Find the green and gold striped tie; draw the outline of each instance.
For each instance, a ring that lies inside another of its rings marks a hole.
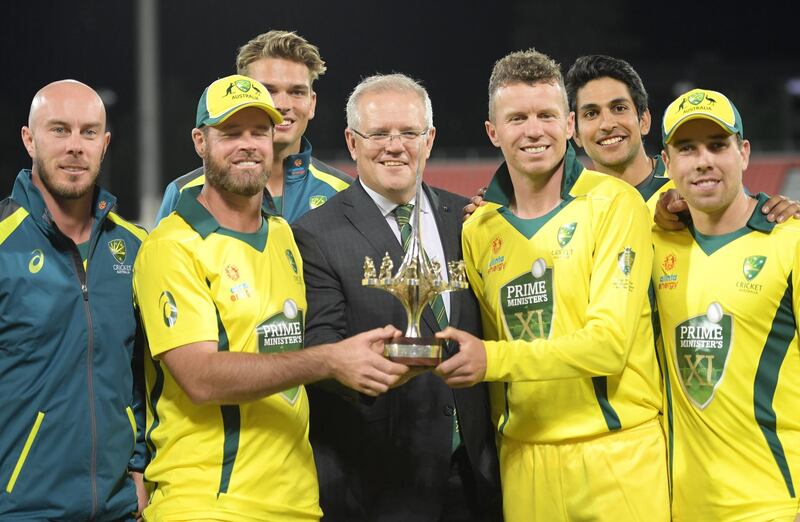
[[[413,204],[404,204],[398,206],[392,211],[399,226],[401,242],[404,252],[407,252],[412,233],[412,228],[410,221],[414,206]],[[441,294],[438,294],[431,304],[431,308],[435,316],[437,322],[441,330],[445,329],[448,325],[448,318]],[[460,431],[457,418],[457,414],[453,414],[454,424],[452,448],[454,452],[461,444]]]

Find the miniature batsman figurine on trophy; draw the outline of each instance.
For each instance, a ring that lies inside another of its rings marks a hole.
[[[420,318],[425,307],[432,302],[439,294],[468,288],[463,261],[452,261],[447,264],[449,280],[442,278],[440,262],[429,259],[422,245],[420,206],[422,199],[421,181],[422,177],[421,166],[419,163],[416,175],[416,192],[414,209],[411,217],[412,233],[404,258],[396,273],[392,275],[393,264],[387,252],[381,262],[379,272],[376,274],[375,264],[369,256],[365,258],[362,285],[383,290],[391,294],[400,300],[406,312],[408,325],[404,336],[385,344],[384,355],[391,360],[410,366],[435,366],[439,364],[444,341],[433,337],[420,337]]]

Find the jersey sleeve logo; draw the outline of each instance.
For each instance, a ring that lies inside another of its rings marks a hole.
[[[525,273],[510,281],[501,288],[499,299],[502,312],[502,319],[506,334],[510,339],[530,341],[541,338],[549,338],[552,328],[554,305],[553,276],[553,269],[547,266],[544,259],[539,258],[533,264],[530,272]]]
[[[632,292],[634,288],[634,283],[630,279],[630,275],[632,271],[636,256],[636,254],[631,247],[625,247],[622,252],[618,252],[617,265],[622,275],[621,277],[614,277],[612,283],[615,288],[620,289],[626,289],[630,292]]]
[[[36,249],[31,252],[32,256],[30,260],[28,265],[28,269],[30,273],[35,274],[39,272],[43,267],[45,256],[42,250]]]
[[[303,346],[304,314],[302,310],[298,309],[296,302],[292,299],[286,299],[283,305],[282,311],[269,317],[256,327],[258,349],[260,353],[270,354],[288,352],[300,350]],[[301,387],[297,386],[282,391],[279,395],[291,405],[295,404]]]
[[[722,306],[715,301],[708,306],[706,314],[690,318],[675,327],[675,355],[679,378],[685,395],[696,407],[703,409],[710,404],[723,377],[730,352],[732,340],[732,316],[724,313]]]
[[[175,325],[177,321],[178,311],[175,301],[172,295],[169,291],[163,291],[159,297],[159,306],[162,311],[163,320],[166,326],[170,328]]]

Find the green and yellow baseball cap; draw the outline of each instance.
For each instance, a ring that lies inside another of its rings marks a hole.
[[[259,82],[251,78],[241,75],[232,75],[217,80],[207,87],[199,100],[196,118],[196,127],[213,126],[222,123],[233,114],[246,107],[256,107],[262,109],[276,125],[283,121],[281,114],[275,109],[273,101],[267,89]]]
[[[718,92],[704,89],[694,89],[681,95],[668,106],[664,114],[662,126],[662,141],[665,146],[670,142],[679,126],[688,121],[701,118],[713,121],[732,134],[737,134],[743,139],[743,127],[740,115],[733,103],[724,95]]]

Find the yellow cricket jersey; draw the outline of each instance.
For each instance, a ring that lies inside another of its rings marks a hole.
[[[656,155],[653,159],[654,168],[650,175],[641,183],[635,187],[647,204],[648,209],[651,220],[653,218],[656,206],[660,196],[664,192],[675,187],[674,183],[669,177],[664,163],[660,155]]]
[[[800,226],[794,220],[774,226],[759,211],[768,198],[762,193],[747,225],[741,230],[721,236],[705,236],[691,229],[671,233],[654,227],[653,282],[655,286],[669,374],[672,380],[674,519],[679,521],[712,520],[762,521],[798,513],[797,480],[800,474],[800,355],[797,325],[800,293]]]
[[[612,177],[584,169],[569,147],[564,162],[561,205],[543,217],[528,220],[516,218],[507,207],[513,192],[507,167],[503,165],[492,181],[486,195],[487,204],[477,210],[465,224],[462,237],[465,260],[470,283],[480,303],[487,356],[486,380],[490,382],[493,418],[503,436],[529,443],[563,442],[639,425],[657,416],[661,405],[659,372],[655,356],[647,292],[652,252],[649,217],[643,200],[633,187]]]
[[[144,513],[147,520],[257,520],[294,521],[318,520],[321,515],[315,466],[308,438],[308,404],[304,387],[294,387],[253,402],[225,405],[196,405],[190,400],[158,357],[166,351],[189,343],[216,340],[220,351],[268,354],[302,348],[306,306],[301,260],[288,224],[280,217],[264,214],[261,231],[249,235],[223,229],[196,199],[201,187],[184,189],[175,212],[163,220],[143,245],[134,265],[134,290],[150,348],[145,365],[148,398],[147,441],[152,456],[145,477],[156,485],[149,506]]]

